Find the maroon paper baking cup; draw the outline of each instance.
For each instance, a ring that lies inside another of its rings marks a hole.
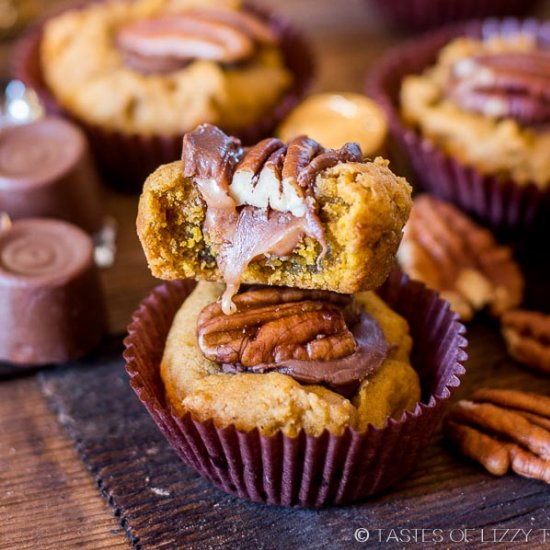
[[[486,37],[524,32],[534,35],[542,46],[550,47],[550,22],[543,23],[532,19],[525,20],[509,19],[489,19],[482,21],[470,22],[452,26],[427,34],[423,37],[397,48],[388,54],[373,70],[367,80],[366,90],[381,106],[388,116],[394,156],[404,159],[412,171],[415,182],[427,191],[456,204],[484,223],[505,235],[517,238],[545,230],[550,226],[550,186],[545,191],[534,183],[521,184],[513,180],[485,174],[449,155],[433,142],[405,124],[401,118],[399,106],[399,92],[403,78],[408,75],[421,73],[425,68],[435,63],[439,51],[446,43],[459,36]]]
[[[189,414],[179,417],[170,411],[160,376],[160,364],[166,338],[175,314],[194,286],[192,281],[174,281],[159,286],[143,301],[133,317],[125,343],[126,368],[131,378],[131,385],[159,428],[184,462],[223,491],[257,502],[287,506],[317,507],[350,503],[386,489],[410,473],[438,424],[446,402],[459,384],[465,370],[462,363],[466,360],[464,329],[457,316],[437,294],[399,272],[394,272],[379,292],[389,305],[408,320],[414,342],[412,362],[420,377],[422,386],[422,400],[412,412],[405,412],[400,420],[389,419],[383,428],[369,427],[364,433],[347,428],[341,436],[335,436],[326,431],[316,438],[301,431],[297,437],[287,437],[281,431],[271,436],[262,436],[257,429],[247,432],[236,429],[234,425],[219,429],[212,421],[199,422]]]
[[[414,32],[423,31],[447,24],[472,19],[486,18],[492,16],[496,17],[513,16],[525,16],[539,4],[541,0],[367,0],[370,4],[375,6],[383,16],[395,26],[403,30]]]
[[[63,109],[46,85],[41,68],[39,52],[43,26],[42,22],[18,42],[13,58],[13,73],[15,77],[34,89],[44,104],[47,112],[64,116],[76,122],[87,134],[96,163],[103,178],[112,186],[125,191],[140,192],[145,178],[160,165],[180,159],[182,135],[153,135],[131,134],[110,130],[83,120]],[[240,129],[224,127],[225,132],[240,138],[245,145],[251,145],[264,138],[272,135],[279,122],[283,119],[305,94],[313,80],[315,69],[313,54],[303,36],[284,19],[259,7],[248,5],[247,9],[267,20],[281,38],[280,45],[285,64],[292,74],[294,81],[290,89],[284,93],[277,105],[254,124]]]

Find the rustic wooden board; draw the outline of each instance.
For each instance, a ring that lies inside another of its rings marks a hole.
[[[457,529],[469,528],[473,547],[481,546],[481,527],[486,538],[494,535],[491,529],[532,529],[528,547],[544,547],[543,529],[548,529],[547,546],[550,542],[550,485],[513,476],[497,479],[482,471],[478,466],[452,454],[445,446],[440,434],[436,436],[412,476],[385,494],[354,506],[317,511],[276,508],[252,504],[224,494],[203,480],[177,458],[129,387],[120,354],[121,342],[115,338],[107,342],[100,357],[79,364],[41,373],[41,384],[103,493],[109,500],[136,548],[184,547],[188,549],[210,548],[281,548],[357,547],[354,535],[356,528],[383,529],[382,537],[391,536],[390,529],[443,529],[446,537],[461,537]],[[482,316],[471,325],[468,371],[457,397],[467,395],[475,387],[489,383],[496,387],[511,387],[550,393],[550,380],[520,369],[506,355],[496,322]],[[528,303],[550,310],[550,294],[547,283],[548,261],[533,257],[526,259],[538,267],[530,278]],[[521,542],[507,540],[500,548],[524,546]],[[387,548],[403,546],[390,541]],[[379,537],[378,532],[371,531],[371,537]]]
[[[99,496],[93,479],[79,459],[72,440],[66,436],[63,429],[57,422],[38,386],[34,375],[17,379],[2,379],[0,390],[0,548],[8,550],[59,550],[63,548],[79,548],[83,550],[115,550],[129,547],[124,531],[112,515],[109,505]]]

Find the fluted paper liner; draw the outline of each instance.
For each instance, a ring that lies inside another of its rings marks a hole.
[[[367,91],[382,107],[387,114],[394,147],[394,155],[404,158],[412,170],[418,183],[427,191],[454,203],[476,217],[482,222],[509,236],[519,237],[533,234],[537,230],[545,230],[550,224],[550,187],[544,190],[533,183],[521,184],[512,180],[484,174],[474,167],[467,166],[457,159],[447,154],[438,146],[402,121],[399,110],[399,93],[402,80],[407,75],[420,73],[435,62],[439,51],[446,43],[459,36],[486,37],[524,32],[534,35],[546,47],[550,46],[550,23],[540,23],[533,19],[523,21],[511,19],[490,19],[456,25],[430,33],[415,41],[400,47],[389,53],[373,70],[367,81]]]
[[[477,18],[511,16],[526,16],[541,0],[365,0],[372,4],[375,4],[381,13],[396,26],[406,31],[421,31],[437,27],[446,24]]]
[[[160,165],[179,159],[181,155],[182,135],[168,135],[156,134],[148,136],[137,133],[129,134],[104,128],[86,121],[64,110],[47,87],[41,69],[39,52],[43,23],[34,29],[18,43],[13,60],[13,72],[15,77],[34,89],[43,102],[48,113],[62,115],[77,123],[86,133],[99,170],[104,179],[114,187],[127,191],[140,192],[145,178]],[[250,145],[272,135],[276,127],[305,94],[309,87],[314,75],[314,65],[313,56],[307,43],[300,34],[283,19],[263,9],[247,5],[247,9],[264,18],[280,37],[280,45],[285,65],[292,73],[294,81],[290,89],[285,92],[275,107],[264,114],[262,118],[252,125],[239,129],[224,127],[224,131],[241,139],[245,145]],[[89,0],[78,5],[81,7],[94,0]]]
[[[388,488],[409,473],[428,442],[441,417],[445,403],[460,382],[459,378],[465,371],[462,363],[466,359],[464,329],[457,316],[437,294],[420,283],[410,281],[406,275],[395,271],[379,292],[383,299],[409,321],[414,342],[412,364],[419,374],[422,385],[422,399],[413,412],[406,412],[400,420],[389,419],[383,428],[370,427],[361,433],[349,428],[339,437],[326,431],[316,438],[301,431],[297,437],[287,437],[281,431],[271,436],[262,436],[257,429],[247,432],[240,431],[233,425],[223,428],[216,427],[212,421],[200,422],[188,414],[181,418],[172,413],[166,401],[164,387],[160,377],[160,365],[166,338],[175,314],[194,286],[190,280],[169,282],[158,287],[141,303],[128,329],[125,357],[132,387],[160,429],[182,460],[217,487],[229,493],[258,502],[288,506],[318,507],[351,503]]]

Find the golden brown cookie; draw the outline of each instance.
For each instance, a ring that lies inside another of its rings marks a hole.
[[[372,293],[363,293],[357,298],[362,306],[379,324],[389,345],[388,357],[374,376],[366,378],[354,397],[350,400],[323,386],[302,384],[287,375],[276,372],[261,374],[243,372],[235,374],[223,373],[221,365],[205,358],[198,344],[196,335],[197,319],[202,309],[219,297],[223,289],[222,285],[201,282],[180,308],[168,336],[161,365],[161,373],[169,401],[177,413],[182,415],[188,412],[201,421],[211,419],[219,426],[235,424],[238,429],[249,430],[258,427],[262,434],[269,435],[280,429],[287,435],[296,435],[302,428],[310,435],[319,435],[325,429],[339,435],[347,425],[362,430],[370,423],[381,426],[388,416],[399,417],[405,410],[413,408],[420,398],[419,377],[407,361],[411,343],[406,321],[388,308],[382,300]]]
[[[68,10],[46,22],[40,50],[41,66],[47,86],[64,109],[85,122],[125,133],[180,135],[200,122],[209,122],[236,129],[254,124],[274,107],[292,83],[292,75],[285,66],[280,46],[273,41],[256,39],[243,31],[240,20],[231,25],[225,24],[238,17],[242,9],[240,0],[115,0],[107,2],[91,2],[79,9]],[[245,59],[213,54],[225,40],[241,46]],[[178,27],[192,31],[191,47],[186,48],[185,37],[189,38],[189,32],[177,32]],[[152,27],[148,37],[143,30],[143,24]]]
[[[408,75],[403,80],[400,93],[401,109],[404,120],[466,166],[472,166],[484,174],[498,176],[523,184],[533,182],[545,190],[550,182],[550,133],[547,129],[548,111],[544,91],[548,86],[547,61],[539,61],[540,57],[547,59],[549,54],[538,47],[536,41],[527,33],[519,33],[482,40],[462,36],[448,43],[439,53],[437,62],[419,75]],[[542,111],[544,121],[537,120],[535,125],[526,115],[532,114],[535,97],[544,104],[537,107],[539,117]]]
[[[315,181],[314,196],[319,208],[319,217],[326,239],[328,251],[320,260],[321,246],[316,240],[306,236],[291,253],[284,257],[263,256],[250,263],[242,275],[241,282],[249,284],[264,284],[328,290],[345,293],[377,288],[383,283],[394,264],[394,256],[401,239],[403,227],[408,217],[412,202],[410,197],[411,189],[405,179],[395,176],[388,167],[388,162],[379,158],[372,162],[340,163],[319,173]],[[183,177],[181,161],[159,167],[146,181],[140,201],[137,228],[152,274],[163,279],[178,279],[187,277],[222,282],[222,276],[216,264],[216,253],[204,235],[205,207],[193,179]]]

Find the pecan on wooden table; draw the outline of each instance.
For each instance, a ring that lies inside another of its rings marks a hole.
[[[522,301],[524,282],[519,267],[513,259],[511,249],[497,243],[490,231],[479,226],[452,205],[427,195],[423,195],[416,198],[397,256],[402,269],[413,278],[440,292],[443,298],[448,300],[453,308],[463,320],[470,320],[476,311],[487,307],[494,316],[499,317],[506,311],[519,305]]]
[[[486,470],[495,475],[502,476],[511,470],[519,475],[540,480],[550,484],[550,397],[516,390],[506,390],[482,388],[474,392],[470,400],[461,400],[454,407],[446,419],[444,429],[445,436],[466,456],[480,463]]]
[[[506,313],[502,318],[502,333],[506,343],[509,354],[521,364],[545,374],[550,374],[550,316],[539,312],[522,310],[514,310]]]

